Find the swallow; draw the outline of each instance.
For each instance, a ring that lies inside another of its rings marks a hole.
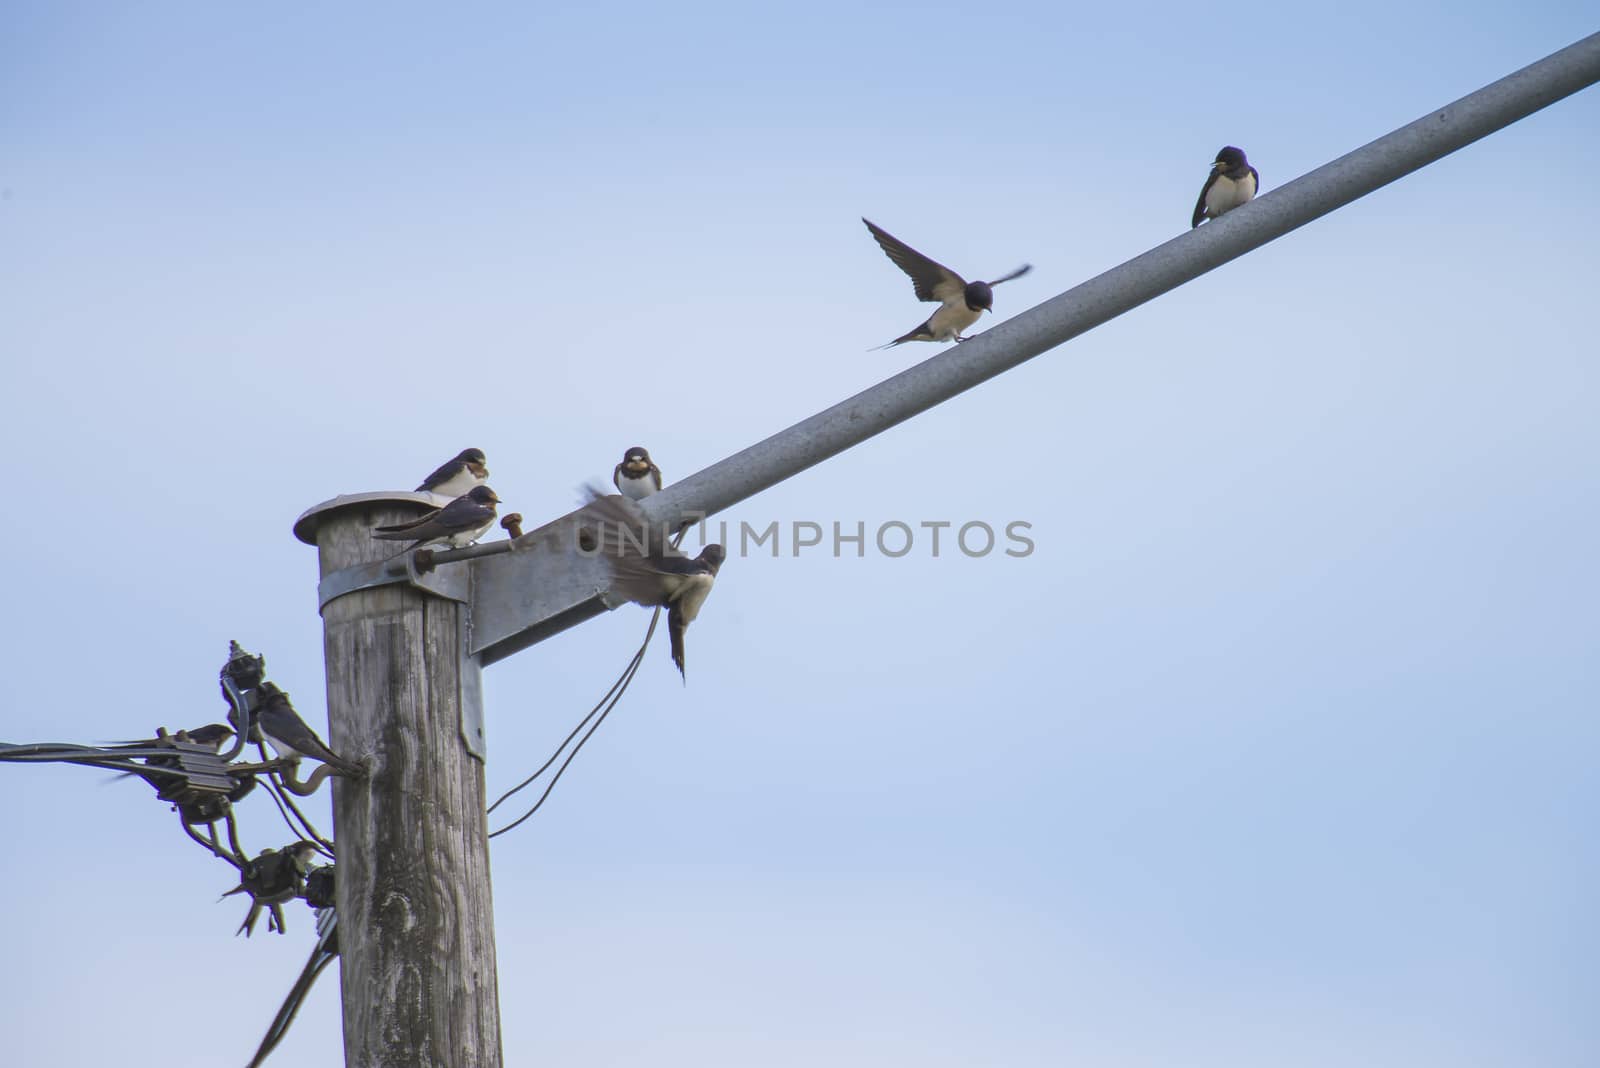
[[[878,348],[888,348],[910,341],[965,341],[962,332],[977,322],[983,312],[992,310],[992,287],[1021,276],[1031,270],[1031,265],[1025,264],[1011,273],[989,282],[978,281],[967,283],[960,275],[918,252],[863,217],[864,223],[888,257],[912,279],[916,296],[920,301],[941,303],[941,307],[922,325]]]
[[[1250,165],[1243,150],[1233,146],[1225,146],[1218,153],[1196,203],[1192,217],[1191,229],[1197,227],[1206,219],[1213,219],[1249,201],[1256,195],[1259,185],[1259,176],[1255,168]]]
[[[456,498],[485,483],[489,474],[484,453],[481,449],[470,448],[464,450],[429,475],[417,488],[416,492],[429,492],[452,498]]]
[[[219,900],[238,893],[248,893],[252,899],[249,912],[235,933],[250,936],[263,908],[270,909],[268,930],[284,933],[285,927],[281,904],[297,897],[303,888],[305,872],[316,853],[316,846],[311,841],[301,840],[280,851],[270,848],[263,849],[256,859],[245,863],[238,886],[224,893]]]
[[[660,490],[663,484],[661,470],[651,459],[646,449],[636,445],[626,451],[622,461],[614,468],[613,481],[619,492],[633,501],[641,500]]]
[[[302,895],[311,908],[320,909],[332,907],[336,904],[335,893],[336,865],[326,864],[315,869],[307,874]]]
[[[271,682],[263,682],[259,689],[261,701],[252,718],[250,741],[266,741],[280,759],[297,760],[303,756],[328,764],[338,770],[359,775],[363,770],[361,766],[334,753],[302,719],[292,705],[287,694]]]
[[[612,574],[611,590],[626,599],[646,607],[667,607],[672,660],[686,680],[684,638],[688,625],[696,619],[726,558],[721,544],[706,545],[699,555],[691,559],[664,540],[651,538],[646,519],[634,503],[621,497],[600,495],[591,490],[591,512],[602,526],[600,545]],[[645,534],[642,554],[634,535]]]
[[[186,742],[207,747],[214,752],[220,752],[223,746],[235,733],[232,727],[217,722],[189,730],[181,730],[174,734],[167,734],[163,728],[158,733],[156,738],[118,743],[106,748],[119,749],[138,749],[163,746],[171,742]]]
[[[219,753],[236,731],[227,725],[212,723],[190,730],[181,730],[175,734],[168,734],[162,727],[155,738],[118,743],[100,747],[115,752],[169,748],[174,742],[198,745]],[[159,793],[181,777],[170,773],[126,771],[115,777],[122,780],[137,775],[152,785]],[[182,767],[181,759],[174,755],[153,755],[144,758],[143,762],[147,767],[173,769]]]
[[[488,485],[478,485],[444,506],[408,523],[377,527],[371,535],[376,539],[413,541],[408,550],[438,544],[453,548],[460,548],[474,543],[494,525],[496,518],[496,506],[501,500]]]

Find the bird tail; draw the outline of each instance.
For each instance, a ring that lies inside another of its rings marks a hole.
[[[885,344],[867,351],[876,351],[894,347],[907,342],[922,340],[932,340],[932,333],[929,327],[929,323],[925,322],[909,332]]]
[[[682,610],[675,602],[668,610],[668,627],[672,660],[679,670],[686,686],[685,651],[685,634],[687,626]]]
[[[360,776],[365,774],[365,769],[362,765],[348,759],[341,757],[318,739],[320,745],[306,755],[350,776]]]
[[[376,527],[370,532],[373,538],[381,540],[413,540],[415,536],[412,532],[416,524],[404,524]]]

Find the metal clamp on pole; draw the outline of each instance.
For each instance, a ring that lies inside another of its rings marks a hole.
[[[358,565],[330,573],[318,583],[319,612],[336,598],[352,592],[393,584],[406,584],[433,595],[465,603],[469,600],[469,574],[466,568],[451,568],[424,571],[418,567],[415,558],[424,550],[408,551],[395,558]]]

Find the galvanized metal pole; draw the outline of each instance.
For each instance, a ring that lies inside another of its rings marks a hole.
[[[672,485],[644,502],[654,520],[674,522],[697,515],[716,513],[1117,316],[1578,91],[1600,81],[1600,36],[1599,32],[1366,145],[989,330]]]
[[[1600,34],[1595,34],[1313,171],[1003,323],[694,474],[641,502],[651,520],[671,525],[717,513],[1170,290],[1600,80]],[[574,512],[515,541],[496,554],[493,546],[474,553],[472,652],[487,665],[615,606],[604,594],[605,576],[598,563],[575,552],[569,528],[582,517]],[[441,565],[457,554],[441,553]]]

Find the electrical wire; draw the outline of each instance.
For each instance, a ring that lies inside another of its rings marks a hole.
[[[336,917],[327,931],[321,933],[306,964],[269,1027],[247,1068],[259,1068],[285,1036],[315,982],[322,972],[338,956]]]
[[[591,719],[593,723],[567,756],[538,799],[527,812],[509,824],[488,834],[488,838],[494,838],[515,828],[535,814],[548,798],[559,780],[578,753],[599,728],[611,711],[621,699],[641,665],[659,621],[660,611],[659,606],[654,612],[643,641],[618,679],[590,712],[579,723],[541,768],[515,787],[503,794],[487,811],[492,811],[513,794],[528,786],[548,768]]]

